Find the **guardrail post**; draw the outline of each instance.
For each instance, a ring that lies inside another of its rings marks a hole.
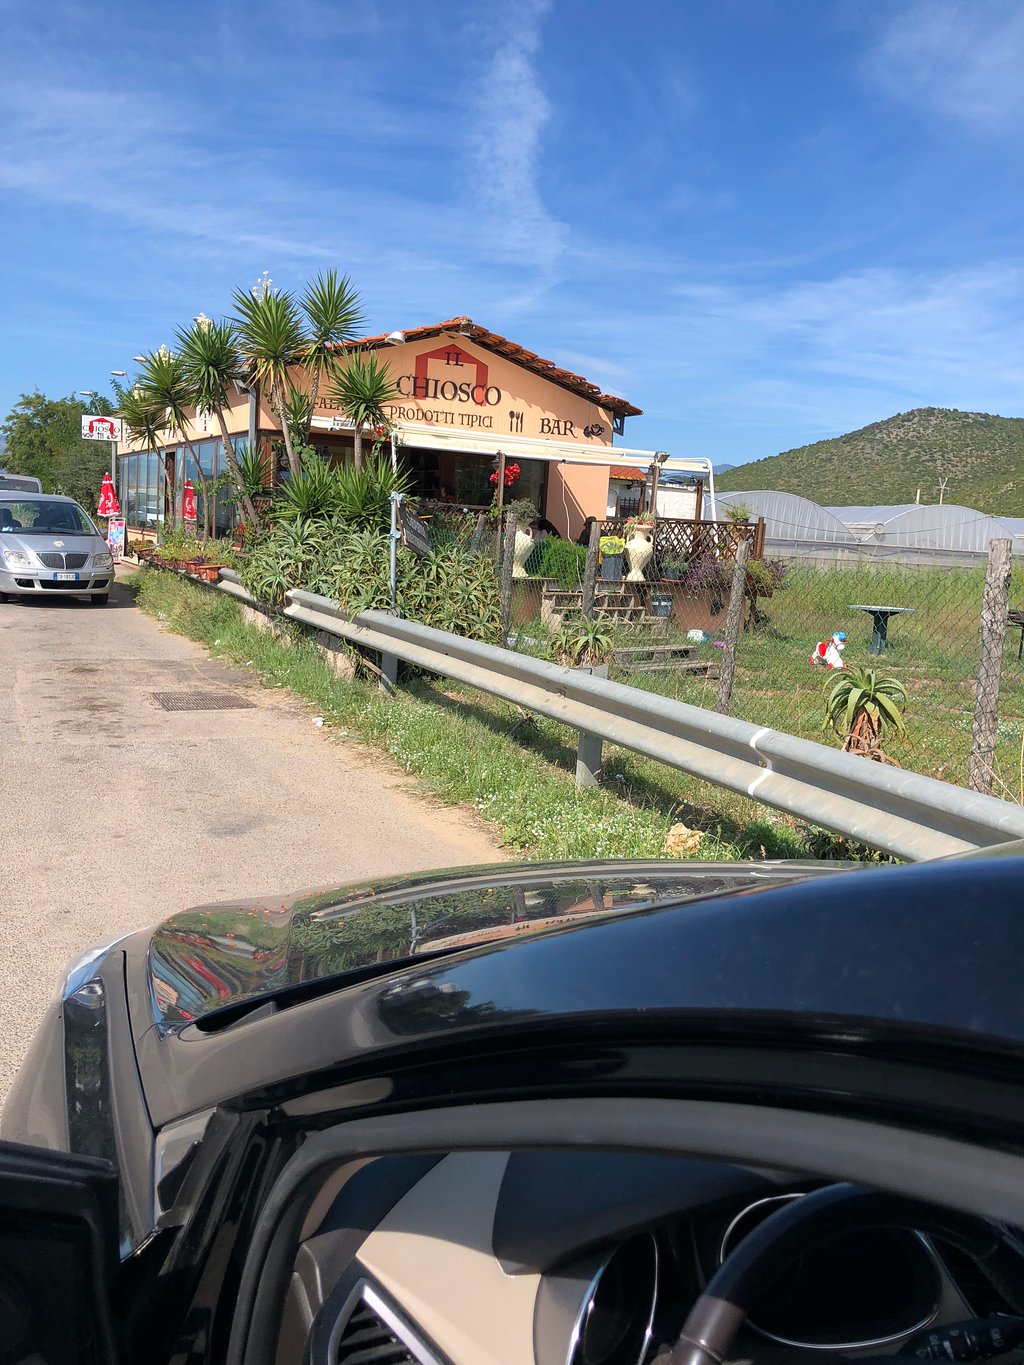
[[[576,774],[576,785],[578,789],[594,789],[599,787],[599,776],[603,763],[603,738],[588,731],[579,731],[578,736],[578,744]],[[588,667],[578,670],[591,676],[607,679],[609,670],[607,663]]]
[[[745,537],[737,544],[725,634],[723,657],[716,699],[716,710],[726,714],[729,709],[734,678],[736,655],[746,594],[747,567],[751,548],[749,539]]]
[[[397,685],[399,661],[397,656],[381,652],[381,667],[382,685],[386,691],[392,690]]]
[[[576,771],[576,787],[582,789],[591,789],[599,787],[599,775],[603,760],[603,740],[599,737],[587,732],[581,731],[579,735]]]
[[[1006,633],[1011,567],[1011,540],[995,539],[990,545],[980,624],[981,636],[981,650],[976,684],[975,707],[969,763],[969,785],[972,790],[987,793],[991,792],[998,719],[998,709],[1003,651]]]

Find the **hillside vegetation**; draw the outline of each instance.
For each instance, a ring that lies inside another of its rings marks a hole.
[[[919,488],[921,503],[937,503],[941,478],[947,479],[943,500],[998,515],[1024,516],[1024,419],[938,408],[921,408],[900,414],[839,437],[813,443],[731,469],[717,481],[721,491],[770,489],[796,493],[824,505],[896,504],[914,502]]]

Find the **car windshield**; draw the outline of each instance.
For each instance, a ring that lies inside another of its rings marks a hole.
[[[73,502],[42,499],[26,499],[17,501],[7,500],[0,502],[0,532],[13,531],[26,535],[97,535],[93,524],[83,509]]]

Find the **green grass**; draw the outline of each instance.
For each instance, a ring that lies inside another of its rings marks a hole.
[[[764,619],[759,629],[742,633],[739,644],[731,712],[741,719],[836,746],[838,738],[822,731],[824,691],[835,675],[807,663],[814,644],[841,628],[849,635],[845,658],[848,665],[868,665],[899,678],[908,691],[906,737],[887,739],[885,748],[903,767],[962,785],[967,783],[984,570],[895,569],[860,566],[823,569],[791,565],[786,587],[760,604]],[[994,794],[1018,802],[1023,801],[1022,756],[1024,741],[1024,670],[1016,659],[1019,634],[1013,627],[1007,632],[1000,694]],[[717,681],[671,672],[644,673],[622,670],[613,674],[618,680],[700,706],[714,706]],[[869,654],[872,622],[867,614],[850,608],[858,602],[912,606],[915,613],[891,619],[887,653],[877,660]],[[718,663],[722,652],[710,644],[699,647],[698,656]],[[526,636],[543,636],[536,622],[519,627]],[[725,627],[725,612],[714,620],[719,639]],[[1011,607],[1020,600],[1011,587]],[[641,643],[634,632],[628,642]]]
[[[865,851],[705,783],[689,779],[650,760],[606,746],[605,788],[582,792],[575,788],[576,734],[572,730],[442,680],[414,679],[389,698],[369,683],[337,679],[313,644],[295,628],[286,639],[246,624],[232,598],[193,585],[172,574],[143,569],[131,582],[140,607],[178,632],[206,646],[212,654],[255,672],[266,687],[285,688],[308,703],[341,738],[354,737],[380,750],[441,801],[471,806],[494,828],[501,843],[521,855],[537,859],[574,859],[659,856],[669,827],[679,821],[706,832],[697,857],[726,860],[763,857],[870,856]]]

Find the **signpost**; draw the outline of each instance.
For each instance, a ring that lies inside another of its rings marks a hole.
[[[120,442],[123,438],[121,418],[84,413],[81,416],[81,439],[114,442]]]
[[[124,552],[126,523],[124,518],[114,517],[109,519],[106,538],[114,563],[118,563],[122,560]]]
[[[83,413],[81,417],[81,436],[83,440],[105,441],[110,442],[111,462],[111,470],[113,478],[113,487],[116,493],[118,471],[117,466],[117,444],[123,440],[123,421],[120,417]]]
[[[402,544],[418,555],[425,557],[430,556],[433,551],[428,527],[422,519],[403,502],[398,503],[398,516]]]

